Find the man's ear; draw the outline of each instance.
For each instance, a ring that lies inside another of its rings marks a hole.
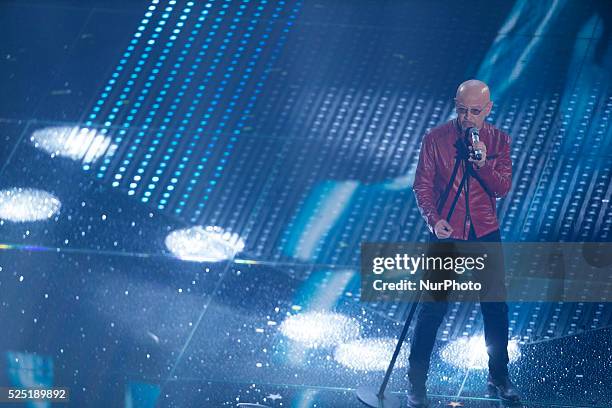
[[[486,108],[486,115],[484,116],[488,116],[490,113],[492,109],[493,105],[493,101],[489,101],[487,104],[485,110]]]

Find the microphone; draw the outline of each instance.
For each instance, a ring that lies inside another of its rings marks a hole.
[[[479,142],[479,132],[478,128],[474,127],[471,127],[467,129],[467,133],[472,143],[472,145]],[[473,154],[475,160],[478,161],[482,160],[482,151],[479,149],[474,149]]]

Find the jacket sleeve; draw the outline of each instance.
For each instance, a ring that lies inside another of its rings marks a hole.
[[[417,204],[421,214],[432,232],[434,226],[441,218],[437,210],[434,195],[434,179],[436,172],[435,151],[431,133],[427,133],[423,138],[417,167],[413,187]]]
[[[510,149],[511,139],[506,133],[500,133],[499,136],[502,140],[501,140],[499,157],[496,161],[493,167],[489,161],[486,161],[484,166],[479,169],[475,169],[476,173],[493,195],[498,198],[504,197],[510,189],[512,181],[512,164],[510,154]]]

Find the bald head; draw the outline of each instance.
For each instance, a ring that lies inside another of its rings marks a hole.
[[[462,83],[458,88],[456,94],[456,100],[460,101],[468,106],[475,105],[484,105],[490,101],[490,92],[488,86],[483,82],[475,79],[471,79]]]
[[[471,79],[462,83],[457,90],[455,99],[459,123],[460,127],[465,130],[469,127],[473,127],[482,128],[484,121],[489,114],[492,107],[489,88],[484,82],[475,79]],[[480,112],[477,114],[474,112]]]

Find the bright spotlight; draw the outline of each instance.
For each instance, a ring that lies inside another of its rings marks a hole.
[[[305,312],[307,313],[289,316],[280,326],[280,331],[288,338],[302,344],[307,347],[314,348],[330,347],[359,337],[360,333],[360,325],[355,319],[347,317],[341,314],[328,312]]]
[[[381,371],[386,370],[391,359],[397,343],[397,339],[393,338],[373,338],[371,339],[361,339],[339,345],[334,352],[334,359],[339,363],[346,367],[356,370],[365,371]],[[406,341],[402,347],[396,361],[395,368],[401,368],[407,366],[410,345]]]
[[[197,226],[189,228],[172,231],[166,238],[165,243],[166,247],[178,258],[185,260],[200,262],[215,262],[232,259],[238,253],[244,249],[245,243],[238,234],[225,231],[221,228],[216,226],[208,226],[206,227]]]
[[[48,127],[34,131],[30,139],[31,143],[36,147],[48,153],[53,157],[59,156],[81,161],[84,163],[91,163],[95,161],[107,152],[112,153],[116,149],[116,145],[111,145],[111,138],[106,136],[100,135],[93,129],[74,127],[67,127]]]
[[[30,188],[11,188],[0,191],[0,218],[15,222],[22,222],[46,220],[58,213],[61,207],[61,203],[59,199],[52,194],[44,191]]]
[[[450,342],[443,347],[441,351],[442,359],[448,363],[460,368],[478,368],[483,369],[488,367],[488,356],[485,342],[483,334],[469,338],[463,337]],[[515,362],[520,356],[519,346],[517,340],[510,340],[508,346],[509,362]]]

